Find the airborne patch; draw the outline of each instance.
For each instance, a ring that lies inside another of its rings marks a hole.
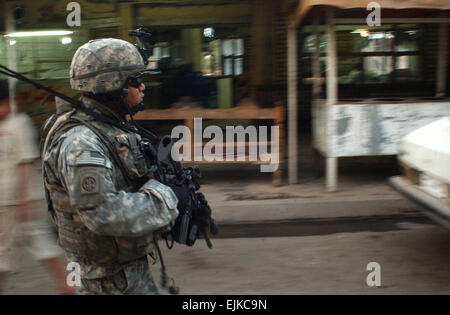
[[[100,186],[99,180],[99,176],[98,172],[89,172],[87,173],[81,174],[80,179],[81,194],[95,194],[99,193],[99,184]]]

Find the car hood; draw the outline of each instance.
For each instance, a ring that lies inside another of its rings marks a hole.
[[[399,153],[398,157],[400,161],[419,171],[423,172],[447,183],[450,183],[450,115],[418,129],[410,133],[402,139],[399,145]]]

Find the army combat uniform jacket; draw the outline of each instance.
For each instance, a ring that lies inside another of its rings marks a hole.
[[[42,155],[44,181],[53,215],[57,225],[60,246],[65,250],[68,260],[80,264],[81,278],[86,280],[114,277],[118,272],[131,269],[128,264],[145,259],[146,255],[153,251],[153,233],[174,221],[178,215],[177,205],[178,200],[172,189],[149,177],[149,171],[139,148],[140,136],[107,123],[97,121],[79,110],[71,109],[57,116],[46,137]],[[104,110],[97,102],[84,96],[81,101],[89,108],[95,110]],[[79,121],[87,121],[89,126]],[[116,154],[111,154],[114,149]]]

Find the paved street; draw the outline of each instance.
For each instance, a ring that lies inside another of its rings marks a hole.
[[[361,226],[352,232],[329,233],[327,225],[322,226],[322,234],[319,229],[312,235],[282,237],[234,238],[213,239],[214,249],[209,250],[201,239],[192,249],[177,245],[170,251],[162,247],[169,274],[175,279],[183,294],[366,294],[450,294],[450,232],[426,219],[414,221],[403,220],[391,223],[386,231],[368,230],[370,226],[384,225],[385,221],[362,223],[353,222],[342,227],[342,231],[352,229],[352,224]],[[5,294],[55,294],[54,284],[46,270],[24,256],[24,269],[10,277]],[[366,269],[368,262],[378,262],[381,267],[381,287],[367,287],[366,280],[369,273]],[[153,266],[155,279],[159,279],[159,265]],[[263,226],[265,230],[271,226]]]
[[[293,237],[220,239],[214,241],[215,249],[209,250],[202,244],[193,249],[177,247],[170,256],[166,255],[169,270],[180,286],[184,294],[420,294],[450,294],[450,232],[434,225],[402,222],[398,225],[406,230],[395,231],[346,233],[313,236]],[[366,278],[370,272],[365,270],[368,262],[378,262],[381,267],[381,288],[367,287]]]

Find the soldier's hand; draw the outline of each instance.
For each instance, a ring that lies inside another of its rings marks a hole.
[[[185,211],[191,207],[191,198],[189,192],[185,187],[176,185],[170,185],[171,188],[177,197],[178,199],[178,203],[177,208],[182,211]]]
[[[171,226],[169,225],[167,225],[163,227],[159,230],[158,229],[158,233],[162,234],[161,235],[165,233],[167,233],[171,231]]]
[[[157,239],[163,239],[166,234],[170,233],[171,229],[171,226],[169,225],[167,225],[163,227],[154,232],[154,237]]]

